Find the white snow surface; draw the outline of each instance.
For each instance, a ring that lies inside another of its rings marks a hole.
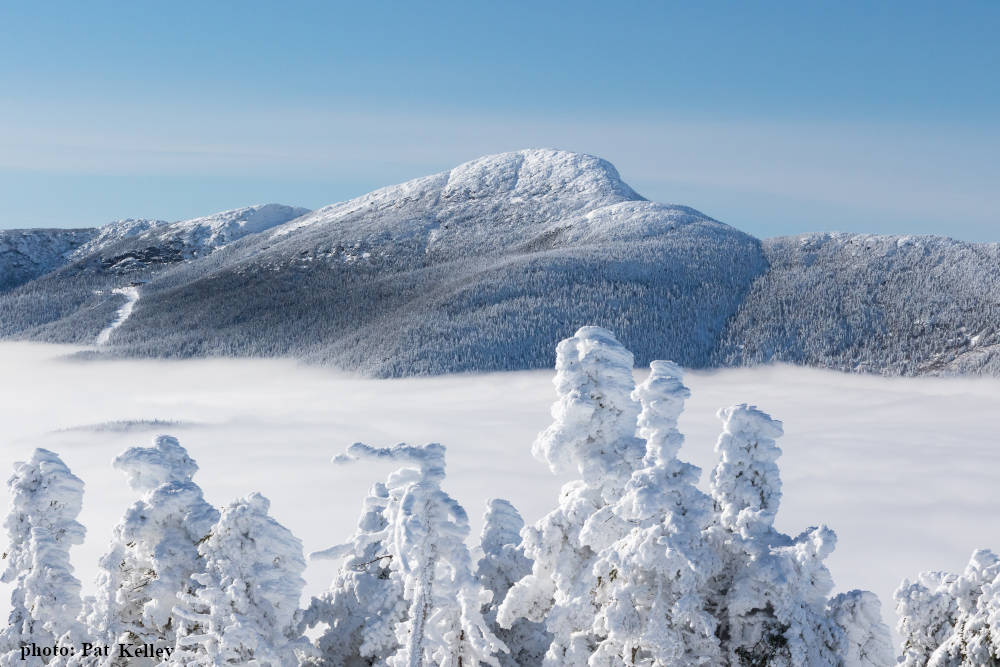
[[[369,470],[331,465],[330,458],[357,440],[380,446],[440,442],[448,447],[448,491],[469,511],[472,535],[479,533],[487,499],[509,498],[530,525],[553,508],[565,477],[557,477],[531,456],[531,442],[551,421],[553,370],[397,380],[362,379],[284,360],[224,360],[79,362],[63,358],[80,347],[0,342],[0,424],[0,469],[10,471],[14,462],[28,460],[36,446],[54,450],[86,485],[80,521],[87,526],[86,542],[70,552],[86,594],[94,594],[99,557],[107,550],[113,526],[136,498],[111,460],[130,446],[148,446],[154,433],[170,431],[151,424],[149,432],[68,430],[81,425],[124,420],[168,420],[190,424],[175,434],[200,467],[197,479],[209,502],[219,508],[256,490],[271,498],[271,516],[290,529],[310,552],[349,540],[371,481],[383,478],[396,464],[368,461]],[[996,482],[1000,453],[994,444],[1000,427],[1000,380],[978,378],[883,378],[785,366],[688,373],[684,378],[692,393],[678,424],[685,439],[678,456],[710,472],[716,463],[713,448],[722,426],[714,414],[721,407],[749,401],[783,422],[780,459],[782,498],[775,528],[791,535],[823,523],[837,532],[837,550],[826,560],[839,592],[861,587],[879,594],[886,623],[895,626],[893,593],[903,579],[930,570],[961,572],[975,548],[1000,548],[1000,486]],[[307,597],[326,590],[337,571],[336,561],[312,561],[305,572]],[[6,614],[10,588],[0,591],[0,613]],[[8,497],[2,496],[0,514],[7,511]],[[707,472],[702,472],[700,487],[707,490]]]
[[[139,290],[138,286],[129,286],[127,287],[113,289],[112,292],[116,294],[120,294],[126,297],[126,301],[117,309],[115,320],[99,333],[95,341],[97,345],[106,345],[112,333],[122,325],[130,316],[139,298]]]
[[[182,246],[189,252],[212,250],[250,234],[261,232],[308,213],[309,209],[278,204],[266,204],[249,206],[225,211],[206,216],[174,222],[149,219],[125,219],[111,222],[99,228],[97,235],[72,254],[72,259],[79,259],[113,246],[122,240],[131,239],[136,243],[147,242],[152,246],[173,242]]]
[[[174,223],[171,226],[171,232],[183,240],[185,245],[190,246],[216,248],[248,235],[264,231],[310,212],[308,208],[294,207],[276,204],[250,206],[222,212],[211,215]]]
[[[89,241],[78,248],[72,253],[71,258],[76,260],[94,253],[111,244],[121,240],[139,236],[152,229],[168,225],[168,221],[157,219],[135,218],[127,218],[113,221],[99,227],[96,234]]]
[[[459,216],[467,209],[478,209],[485,200],[508,200],[514,204],[530,199],[533,212],[539,220],[565,217],[577,211],[593,209],[597,205],[642,199],[621,178],[612,164],[595,156],[552,149],[526,149],[518,151],[486,156],[467,162],[447,171],[376,190],[357,198],[318,209],[309,215],[287,223],[271,232],[271,238],[279,238],[304,227],[335,223],[345,217],[376,213],[423,200],[436,205],[439,219]],[[527,218],[521,226],[530,225],[533,221]],[[472,221],[473,225],[486,221]]]

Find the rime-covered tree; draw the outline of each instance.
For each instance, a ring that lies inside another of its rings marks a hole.
[[[723,649],[733,664],[801,665],[824,664],[865,665],[865,658],[853,663],[845,658],[853,649],[848,631],[855,637],[864,634],[869,645],[865,655],[884,655],[889,649],[885,641],[889,635],[877,613],[853,616],[854,621],[869,620],[870,628],[842,627],[827,609],[827,597],[834,583],[823,561],[834,549],[836,536],[828,527],[810,528],[793,538],[776,531],[773,526],[781,495],[780,478],[776,462],[781,453],[774,440],[782,434],[781,424],[753,406],[739,405],[718,412],[725,425],[716,447],[720,459],[710,483],[719,525],[714,534],[717,550],[723,555],[723,568],[715,582],[715,598],[710,604],[719,610],[720,636],[725,638]]]
[[[491,601],[483,607],[483,615],[493,631],[508,647],[509,651],[498,656],[503,667],[527,667],[540,664],[551,640],[542,624],[520,619],[514,622],[510,628],[502,628],[496,621],[497,611],[513,585],[531,572],[531,561],[525,556],[520,533],[525,524],[518,511],[508,500],[493,499],[488,502],[480,542],[480,557],[477,564],[476,574],[481,584],[493,594]]]
[[[781,483],[777,461],[782,452],[774,440],[783,434],[781,423],[754,407],[743,404],[718,411],[718,416],[723,422],[723,430],[715,449],[720,459],[711,478],[711,490],[721,527],[746,538],[767,535],[772,532],[781,497]]]
[[[922,573],[915,583],[905,579],[895,595],[899,620],[898,629],[903,638],[901,664],[907,667],[967,667],[1000,664],[1000,559],[989,550],[977,550],[961,575],[942,572]]]
[[[80,583],[74,576],[69,554],[69,548],[84,541],[85,529],[76,519],[81,510],[84,485],[54,452],[37,448],[29,461],[15,463],[13,476],[8,481],[10,507],[5,523],[9,544],[5,554],[7,565],[0,580],[14,585],[8,624],[0,635],[0,665],[42,664],[39,657],[21,661],[20,646],[32,643],[50,647],[57,642],[71,647],[85,636],[77,618],[81,610]]]
[[[178,593],[187,592],[192,584],[190,576],[200,569],[198,545],[208,534],[219,515],[217,510],[205,501],[200,487],[191,480],[199,467],[174,437],[164,435],[155,437],[152,447],[132,447],[114,459],[113,465],[126,474],[130,486],[144,495],[126,511],[113,533],[110,549],[102,559],[98,581],[99,591],[88,618],[91,634],[107,643],[151,643],[161,646],[174,646],[176,625],[171,617]],[[108,661],[124,663],[125,659],[109,656]]]
[[[493,633],[480,610],[492,598],[473,574],[470,553],[464,541],[469,532],[468,518],[464,509],[440,487],[445,476],[444,447],[438,444],[415,447],[401,444],[390,448],[373,448],[357,442],[334,461],[341,463],[370,458],[397,461],[415,465],[403,468],[390,475],[387,482],[388,500],[382,512],[385,523],[385,538],[381,543],[392,557],[390,567],[402,581],[406,613],[395,629],[398,648],[385,662],[390,667],[415,667],[430,664],[454,667],[484,664],[499,666],[496,654],[508,650]]]
[[[836,624],[843,632],[842,659],[845,667],[881,667],[895,663],[895,657],[893,653],[891,636],[881,617],[881,605],[876,595],[868,591],[855,590],[839,594],[830,600],[827,605],[827,612]]]
[[[173,663],[188,665],[250,664],[274,667],[296,667],[311,653],[311,645],[301,633],[298,603],[305,582],[301,576],[306,566],[301,543],[291,532],[268,515],[270,502],[260,494],[254,493],[227,506],[199,548],[204,570],[192,575],[199,588],[183,595],[173,614],[180,621]]]
[[[647,443],[644,465],[633,474],[621,499],[612,507],[615,517],[629,527],[626,535],[602,551],[594,569],[598,576],[597,599],[598,611],[593,625],[602,638],[589,665],[678,665],[719,664],[721,652],[716,630],[717,623],[707,606],[708,583],[719,570],[720,560],[703,534],[713,521],[713,501],[695,487],[701,470],[676,458],[684,439],[677,429],[677,420],[690,393],[682,382],[682,370],[670,361],[653,361],[650,375],[632,394],[643,407],[638,419],[638,433]]]
[[[393,537],[385,512],[390,500],[389,492],[384,483],[379,482],[372,487],[364,502],[356,531],[350,542],[310,555],[315,559],[345,559],[335,580],[326,594],[313,600],[303,619],[304,625],[311,628],[324,622],[328,627],[317,640],[318,654],[312,662],[333,667],[359,667],[384,664],[386,658],[396,652],[399,646],[395,632],[396,626],[405,620],[407,607],[404,597],[404,583],[399,571],[390,567],[394,557],[390,547]]]
[[[548,665],[585,665],[599,641],[592,628],[597,608],[594,595],[599,583],[593,571],[598,552],[621,537],[626,526],[616,519],[610,507],[620,499],[634,471],[642,465],[646,444],[635,435],[640,408],[631,396],[634,387],[632,354],[608,331],[599,327],[583,327],[571,338],[562,341],[557,348],[555,384],[558,398],[552,409],[554,421],[534,442],[533,453],[558,473],[576,472],[582,478],[564,485],[560,493],[559,506],[524,532],[525,553],[533,562],[532,572],[512,587],[497,614],[500,625],[508,628],[519,618],[545,623],[553,638],[545,659]]]

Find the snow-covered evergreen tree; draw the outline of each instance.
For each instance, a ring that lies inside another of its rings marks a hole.
[[[74,576],[69,554],[70,547],[84,542],[85,529],[76,519],[81,511],[84,485],[54,452],[37,448],[28,462],[17,462],[8,483],[10,507],[5,523],[9,544],[5,554],[7,565],[0,580],[14,584],[8,625],[0,634],[0,665],[35,665],[44,663],[39,657],[22,660],[20,647],[33,643],[41,647],[51,647],[58,643],[68,648],[74,646],[85,636],[77,618],[81,610],[80,583]]]
[[[594,595],[599,583],[593,570],[599,551],[619,539],[628,528],[626,523],[616,519],[610,507],[620,499],[634,471],[642,465],[646,444],[635,435],[640,408],[630,395],[634,389],[632,354],[617,341],[612,333],[600,327],[584,327],[558,345],[555,383],[558,397],[551,411],[555,422],[536,438],[532,452],[558,473],[576,472],[583,478],[563,486],[557,508],[524,532],[525,553],[533,562],[532,572],[512,587],[497,614],[502,627],[509,627],[519,618],[545,623],[553,638],[545,659],[547,665],[583,665],[595,649],[599,638],[591,631],[597,609]]]
[[[179,621],[176,650],[170,662],[185,665],[206,665],[248,664],[272,667],[296,667],[311,650],[311,645],[301,633],[298,604],[304,582],[302,575],[306,565],[301,543],[291,532],[268,515],[270,502],[259,494],[254,493],[228,506],[199,547],[203,570],[191,576],[199,588],[182,596],[173,614]]]
[[[631,395],[635,387],[632,372],[634,357],[609,331],[600,327],[589,326],[580,328],[572,338],[561,341],[557,347],[555,385],[558,398],[551,410],[554,422],[534,440],[532,453],[557,473],[578,473],[587,487],[597,490],[606,504],[617,500],[634,470],[638,468],[645,453],[645,443],[635,435],[640,408]]]
[[[110,549],[102,559],[98,594],[88,617],[92,637],[110,644],[117,642],[174,646],[176,626],[171,616],[179,593],[188,591],[191,585],[190,576],[202,567],[198,560],[198,545],[208,534],[219,515],[217,510],[205,501],[200,487],[191,480],[199,467],[174,437],[162,435],[155,438],[152,447],[132,447],[114,459],[113,466],[126,473],[130,487],[145,494],[130,507],[114,530]],[[111,655],[107,661],[125,664],[127,659]]]
[[[405,620],[407,607],[404,597],[404,583],[399,570],[391,567],[394,556],[391,545],[393,537],[385,512],[390,500],[389,492],[384,483],[379,482],[373,486],[364,502],[357,529],[351,541],[311,555],[314,559],[345,559],[329,592],[313,600],[303,619],[304,626],[312,628],[324,622],[328,629],[317,639],[318,654],[312,662],[333,667],[358,667],[385,664],[385,659],[399,648],[395,632],[396,626]]]
[[[881,604],[874,592],[854,590],[834,596],[827,605],[827,612],[843,633],[844,642],[841,656],[845,667],[881,667],[895,663],[891,635],[881,616]]]
[[[781,497],[781,484],[777,460],[782,452],[774,440],[783,434],[781,423],[754,407],[743,404],[719,410],[718,416],[723,422],[723,430],[715,449],[720,458],[711,478],[711,491],[722,527],[743,537],[748,538],[771,533]]]
[[[382,511],[385,526],[381,544],[392,558],[390,567],[403,583],[403,596],[406,606],[405,617],[394,627],[399,648],[384,662],[390,667],[415,667],[432,664],[453,667],[485,664],[499,666],[497,654],[508,649],[492,632],[480,609],[492,599],[473,573],[470,553],[464,541],[469,532],[468,518],[463,508],[440,487],[445,475],[444,447],[438,444],[417,447],[400,444],[391,448],[373,448],[357,442],[334,461],[342,463],[371,458],[397,461],[416,465],[398,470],[387,480],[388,501]],[[386,609],[388,605],[383,600],[375,609]]]
[[[783,434],[781,424],[753,406],[739,405],[718,411],[724,427],[715,449],[720,458],[712,476],[711,487],[720,526],[718,548],[728,562],[719,580],[721,620],[729,660],[735,664],[801,665],[814,664],[835,664],[841,635],[825,614],[826,595],[833,583],[822,561],[833,549],[836,536],[826,527],[807,531],[793,541],[773,528],[782,492],[777,462],[781,452],[774,439]],[[806,590],[800,590],[805,581],[810,584]]]
[[[682,382],[682,370],[670,361],[653,361],[649,377],[632,394],[643,407],[638,419],[638,433],[648,443],[643,467],[634,473],[621,499],[613,506],[614,515],[629,526],[628,534],[603,551],[594,569],[598,576],[597,600],[598,610],[594,625],[602,639],[589,663],[593,665],[679,665],[718,664],[721,655],[715,620],[707,607],[708,583],[717,572],[721,563],[703,533],[713,521],[712,500],[695,487],[701,470],[676,458],[684,439],[677,429],[677,420],[690,393]]]
[[[1000,559],[989,550],[977,550],[961,575],[939,572],[924,572],[915,583],[905,579],[895,595],[899,620],[898,630],[903,637],[901,664],[907,667],[927,666],[932,667],[967,667],[986,665],[1000,665]]]
[[[776,462],[781,453],[774,440],[782,434],[781,424],[753,406],[739,405],[718,412],[725,425],[715,449],[721,457],[710,482],[719,525],[713,532],[718,551],[723,555],[723,569],[716,579],[714,605],[721,625],[719,632],[729,661],[735,664],[800,665],[829,664],[865,665],[869,656],[880,656],[891,650],[885,642],[889,635],[878,614],[867,609],[865,614],[853,614],[851,626],[840,603],[828,613],[826,599],[834,584],[823,560],[834,550],[836,535],[826,526],[808,529],[793,539],[773,529],[781,495],[779,471]],[[862,635],[867,648],[855,663],[846,658],[856,648],[851,642]],[[856,622],[871,621],[868,629],[857,627]],[[864,604],[874,604],[870,597]]]
[[[498,608],[513,585],[531,572],[531,561],[525,556],[520,533],[525,524],[518,511],[508,500],[493,499],[488,502],[480,543],[480,557],[477,564],[477,577],[485,589],[492,592],[493,598],[483,609],[483,615],[494,633],[507,645],[509,652],[499,656],[502,667],[529,667],[533,665],[540,665],[551,640],[543,625],[523,619],[516,620],[509,629],[500,627],[496,620]]]

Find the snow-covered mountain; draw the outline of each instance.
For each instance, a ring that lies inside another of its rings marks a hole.
[[[49,272],[68,261],[75,251],[87,243],[98,231],[94,229],[16,229],[12,230],[0,230],[0,292],[11,289]]]
[[[187,357],[201,355],[293,356],[368,374],[384,376],[551,367],[553,344],[586,323],[610,327],[636,355],[637,364],[664,357],[695,367],[782,361],[893,374],[1000,371],[998,247],[927,237],[890,237],[826,234],[761,241],[687,207],[648,202],[622,181],[612,164],[592,156],[553,150],[526,150],[487,157],[314,211],[273,205],[236,210],[184,222],[120,221],[91,234],[63,265],[0,296],[1,336],[64,342],[107,341],[106,349],[116,354]]]
[[[717,338],[756,275],[766,268],[757,240],[693,210],[645,201],[621,180],[611,164],[591,156],[557,151],[533,150],[492,156],[333,206],[229,245],[206,260],[180,265],[146,285],[132,315],[110,341],[134,354],[290,354],[370,374],[393,375],[551,366],[554,342],[572,333],[581,323],[594,322],[613,328],[644,361],[665,353],[690,365],[706,365]]]

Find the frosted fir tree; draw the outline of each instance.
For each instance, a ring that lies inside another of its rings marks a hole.
[[[445,475],[444,447],[438,444],[416,447],[402,444],[389,448],[375,448],[357,442],[334,462],[347,463],[361,459],[381,459],[413,464],[391,474],[387,482],[388,500],[382,514],[386,523],[383,544],[391,558],[391,570],[403,583],[403,597],[406,606],[405,617],[396,624],[395,632],[398,648],[384,663],[390,667],[417,667],[430,664],[453,667],[485,664],[499,667],[497,655],[508,648],[493,634],[480,609],[492,599],[472,572],[470,553],[464,541],[469,532],[468,518],[463,508],[440,487]],[[377,609],[386,609],[385,602],[376,605]]]
[[[180,625],[172,664],[201,665],[251,664],[272,667],[295,667],[312,653],[312,645],[301,633],[298,603],[305,581],[301,576],[306,566],[301,543],[291,532],[268,515],[270,502],[260,494],[254,493],[223,508],[222,515],[198,548],[204,569],[191,577],[199,585],[193,592],[182,595],[174,614]]]
[[[131,487],[144,495],[128,509],[114,530],[110,549],[102,559],[98,582],[99,590],[88,618],[91,635],[109,644],[121,642],[162,646],[174,646],[176,625],[172,619],[172,611],[179,593],[188,591],[191,585],[190,576],[202,567],[199,561],[198,545],[208,534],[220,513],[204,500],[200,487],[191,480],[199,467],[174,437],[163,435],[155,437],[151,447],[132,447],[114,459],[113,466],[125,473]],[[126,664],[128,658],[107,657],[106,663]]]
[[[823,664],[870,665],[869,657],[892,651],[886,642],[888,632],[877,613],[850,614],[839,606],[831,612],[841,612],[841,620],[852,625],[841,627],[827,608],[827,596],[834,586],[824,560],[834,549],[836,536],[828,527],[810,528],[793,539],[775,530],[773,525],[781,497],[780,478],[776,462],[781,452],[774,439],[782,435],[781,424],[753,406],[739,405],[718,412],[725,425],[715,450],[721,456],[710,483],[719,525],[713,533],[719,553],[723,555],[723,570],[715,579],[716,597],[711,603],[720,622],[719,636],[725,638],[723,649],[732,664],[803,665]],[[867,648],[855,663],[847,659],[854,649],[850,640],[863,635]],[[867,629],[856,626],[862,619],[872,622]],[[866,605],[878,604],[873,596],[865,600]]]
[[[827,613],[843,632],[842,658],[843,664],[849,667],[879,667],[894,664],[896,660],[892,648],[892,641],[889,629],[884,623],[881,616],[881,605],[877,595],[868,591],[853,590],[836,596],[827,603]]]
[[[534,562],[532,572],[512,587],[498,611],[498,623],[508,628],[519,618],[544,623],[554,638],[544,660],[547,665],[585,665],[599,640],[591,628],[598,608],[594,597],[599,583],[593,571],[600,550],[623,536],[628,526],[616,519],[610,507],[620,499],[634,471],[642,465],[646,444],[635,435],[640,406],[633,399],[633,356],[606,330],[599,327],[584,327],[558,345],[555,383],[558,399],[552,408],[553,422],[535,441],[532,452],[556,473],[579,473],[582,479],[563,485],[558,507],[524,532],[525,555]]]
[[[743,404],[720,410],[717,415],[723,422],[723,429],[715,448],[719,460],[711,478],[711,490],[721,527],[746,539],[774,533],[773,526],[781,498],[781,482],[777,460],[782,453],[775,440],[783,434],[781,423],[753,406]]]
[[[902,655],[900,661],[905,667],[927,666],[934,667],[1000,665],[1000,559],[990,550],[977,550],[961,575],[939,572],[924,572],[915,583],[905,579],[895,595],[899,620],[898,629],[902,637]]]
[[[406,619],[407,606],[404,596],[404,582],[398,569],[393,569],[392,531],[385,513],[390,501],[389,491],[384,483],[375,483],[364,501],[356,532],[350,542],[310,555],[313,559],[345,559],[328,593],[313,599],[303,618],[304,627],[311,628],[324,623],[327,627],[317,641],[318,655],[311,661],[315,664],[349,667],[361,667],[381,664],[400,647],[394,629]]]
[[[505,599],[510,588],[518,581],[531,573],[531,561],[525,556],[520,533],[525,524],[518,511],[508,500],[493,499],[488,502],[479,548],[480,557],[477,564],[476,575],[485,589],[492,592],[493,598],[483,609],[483,615],[493,631],[508,647],[509,651],[498,656],[503,667],[526,667],[540,664],[551,640],[543,625],[523,619],[514,622],[510,628],[502,628],[496,621],[498,609]]]
[[[632,394],[643,407],[638,419],[638,433],[648,443],[643,467],[633,474],[621,499],[612,507],[615,516],[629,527],[627,534],[602,552],[594,568],[599,580],[596,599],[598,611],[593,625],[602,638],[589,665],[692,665],[720,663],[721,651],[716,633],[717,623],[707,607],[710,581],[720,569],[720,560],[703,534],[713,521],[713,500],[695,487],[701,470],[676,458],[684,439],[676,425],[690,391],[682,384],[682,370],[669,361],[653,361],[650,375]]]
[[[43,647],[52,647],[57,643],[68,648],[74,646],[86,636],[77,618],[81,610],[80,583],[74,576],[69,554],[70,547],[83,543],[86,529],[76,519],[81,511],[84,485],[54,452],[37,448],[29,461],[15,463],[13,476],[8,481],[10,507],[5,523],[9,544],[5,554],[7,565],[0,580],[14,585],[8,624],[0,636],[0,665],[43,665],[41,657],[22,659],[20,647],[33,643]]]

